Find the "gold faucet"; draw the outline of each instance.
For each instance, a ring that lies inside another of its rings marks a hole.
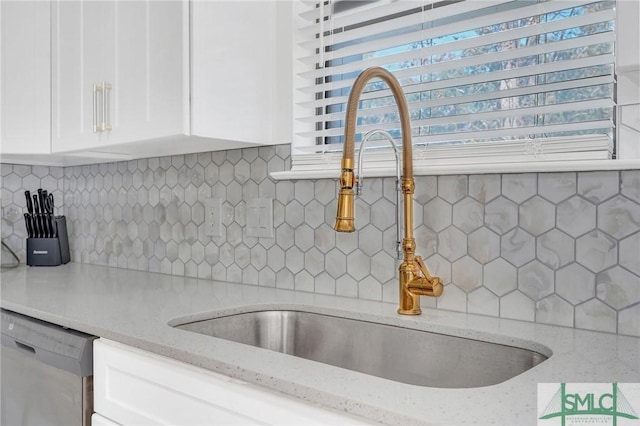
[[[347,105],[344,145],[336,221],[334,229],[339,232],[354,232],[354,188],[358,179],[354,174],[355,129],[358,103],[365,85],[373,78],[380,78],[388,84],[396,101],[400,116],[402,135],[402,187],[404,210],[404,237],[402,242],[403,260],[399,268],[399,285],[400,289],[398,314],[407,315],[421,315],[420,302],[420,295],[437,297],[442,294],[443,286],[441,279],[430,274],[421,257],[415,255],[416,244],[413,234],[413,197],[415,185],[413,175],[412,142],[408,107],[400,84],[390,72],[380,67],[366,69],[359,75],[352,86]]]

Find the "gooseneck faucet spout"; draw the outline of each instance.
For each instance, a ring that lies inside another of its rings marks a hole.
[[[421,257],[415,255],[416,244],[413,233],[413,197],[415,186],[413,175],[413,163],[411,133],[408,106],[400,84],[390,72],[380,67],[364,70],[356,79],[350,93],[347,105],[343,156],[341,166],[340,187],[336,222],[334,229],[339,232],[355,232],[354,217],[354,187],[358,184],[354,172],[355,131],[356,125],[357,109],[361,94],[366,84],[373,78],[380,78],[390,87],[399,111],[402,135],[402,187],[404,210],[404,237],[402,243],[404,258],[399,268],[399,283],[400,289],[398,313],[406,315],[421,315],[420,296],[425,295],[436,297],[442,295],[443,287],[441,279],[433,276],[429,273]]]

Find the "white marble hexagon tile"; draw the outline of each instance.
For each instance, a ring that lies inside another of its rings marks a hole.
[[[74,261],[188,276],[394,302],[397,297],[395,246],[394,179],[366,179],[362,196],[356,200],[356,234],[336,234],[332,229],[335,212],[336,180],[290,182],[269,180],[268,172],[286,170],[291,162],[288,145],[176,156],[60,169],[26,169],[22,166],[2,165],[2,235],[15,243],[24,238],[23,222],[12,211],[21,208],[20,197],[28,180],[51,179],[64,188],[64,210],[69,220]],[[432,272],[442,277],[447,286],[440,299],[423,298],[424,306],[631,335],[640,335],[640,170],[631,171],[470,175],[416,177],[415,232],[419,250]],[[246,201],[256,197],[273,198],[274,238],[251,238],[244,235]],[[204,198],[222,198],[222,236],[208,238],[204,232]]]

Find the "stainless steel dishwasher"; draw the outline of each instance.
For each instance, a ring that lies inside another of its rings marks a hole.
[[[93,408],[93,363],[92,348],[95,337],[8,311],[2,310],[0,320],[1,327],[0,366],[0,394],[1,398],[0,425],[5,426],[34,425],[58,425],[62,426],[81,425],[90,425]]]

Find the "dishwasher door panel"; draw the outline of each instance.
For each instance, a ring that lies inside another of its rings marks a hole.
[[[2,310],[0,318],[1,339],[0,344],[0,426],[90,426],[93,405],[92,345],[94,337],[8,311]]]
[[[39,362],[35,360],[27,354],[8,348],[2,347],[0,356],[1,360],[0,370],[1,378],[0,394],[2,403],[1,407],[0,424],[16,426],[29,425],[82,425],[83,396],[82,381],[75,375]]]

